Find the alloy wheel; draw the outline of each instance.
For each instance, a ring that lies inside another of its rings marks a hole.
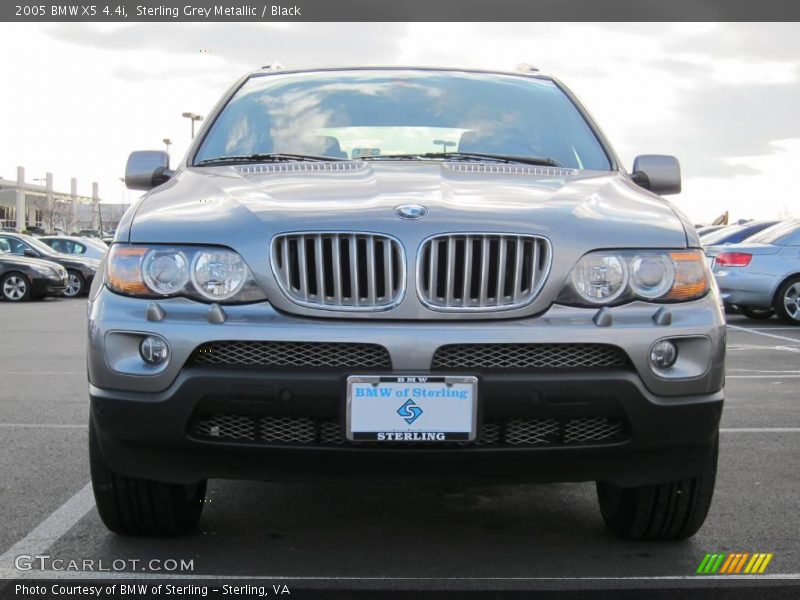
[[[63,294],[67,297],[73,297],[77,296],[80,292],[82,288],[82,282],[80,278],[77,274],[70,272],[68,275],[68,279],[67,286]]]
[[[783,301],[786,312],[792,319],[800,321],[800,282],[797,282],[787,288],[784,294]]]
[[[6,298],[13,301],[21,300],[25,296],[27,289],[27,283],[21,276],[13,275],[5,279],[3,286],[3,293]]]

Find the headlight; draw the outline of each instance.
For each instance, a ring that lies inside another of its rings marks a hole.
[[[59,274],[56,269],[44,266],[33,266],[32,269],[41,275],[48,277],[59,276]]]
[[[234,251],[222,248],[123,245],[115,244],[110,251],[107,266],[106,285],[113,291],[127,295],[152,298],[183,296],[205,301],[237,303],[261,301],[266,298],[243,259]]]
[[[565,304],[596,306],[618,304],[637,299],[662,302],[688,301],[701,297],[708,291],[710,279],[702,250],[670,251],[646,250],[593,251],[582,257],[573,269],[567,283],[559,295],[558,301]]]
[[[183,252],[170,249],[164,250],[151,250],[145,255],[142,265],[142,274],[145,283],[150,290],[161,295],[169,295],[177,293],[184,288],[189,278],[188,260]]]
[[[196,254],[193,261],[191,277],[194,286],[198,293],[211,300],[224,300],[235,296],[245,284],[248,272],[246,265],[238,254],[229,250],[206,250]]]
[[[674,283],[675,277],[675,267],[670,257],[666,255],[635,255],[630,262],[630,269],[631,273],[630,282],[631,289],[637,296],[647,299],[659,298],[669,291]]]
[[[629,269],[623,257],[615,255],[594,254],[585,256],[574,268],[571,277],[571,281],[576,292],[586,301],[592,303],[607,303],[616,299],[625,292],[629,277]]]

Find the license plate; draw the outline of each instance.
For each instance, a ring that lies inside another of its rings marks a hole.
[[[349,441],[404,442],[427,442],[472,441],[476,435],[477,403],[477,378],[472,376],[352,376],[347,379],[346,435]]]

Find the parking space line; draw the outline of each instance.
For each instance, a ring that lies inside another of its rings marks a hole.
[[[0,578],[18,577],[20,573],[14,567],[14,559],[20,555],[34,555],[44,553],[95,506],[91,482],[88,483],[24,537],[0,556]]]
[[[726,375],[726,379],[791,379],[800,378],[800,374],[788,374],[784,375],[778,374],[773,374],[771,375]]]
[[[782,350],[785,352],[800,352],[800,343],[796,346],[784,344],[779,344],[776,346],[766,346],[762,344],[727,344],[727,350]]]
[[[726,328],[749,333],[756,335],[759,335],[791,342],[795,344],[800,344],[800,339],[768,333],[761,331],[756,330],[728,324]]]
[[[788,352],[800,353],[800,345],[796,346],[786,345],[755,345],[757,344],[741,345],[732,344],[727,346],[726,350],[729,352],[734,351],[769,351],[774,350]]]
[[[59,372],[41,371],[0,371],[0,375],[33,375],[37,376],[48,375],[86,375],[86,370],[82,371],[63,371]]]
[[[728,369],[729,372],[734,373],[747,373],[770,374],[800,374],[800,370],[792,369],[777,370],[761,369]]]
[[[5,428],[9,429],[18,428],[32,428],[55,429],[88,429],[88,424],[69,424],[47,423],[0,423],[0,428]]]
[[[720,428],[720,433],[800,433],[800,427],[782,427],[780,428]]]

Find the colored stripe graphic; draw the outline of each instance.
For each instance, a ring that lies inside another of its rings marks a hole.
[[[706,553],[698,567],[695,573],[704,575],[713,574],[763,574],[774,555],[773,553],[760,553],[735,552],[731,553]]]
[[[753,554],[753,555],[744,572],[747,573],[757,573],[757,569],[759,568],[760,564],[763,559],[763,555],[760,553]]]
[[[759,574],[760,574],[764,573],[768,564],[771,560],[774,554],[772,553],[768,553],[765,557],[764,561],[763,561],[759,570]]]
[[[705,568],[710,560],[712,554],[706,553],[696,571],[697,575],[703,573]]]
[[[714,553],[712,554],[707,554],[697,571],[698,573],[709,574],[714,574],[717,572],[726,556],[726,553]]]
[[[739,555],[735,553],[729,553],[719,572],[723,574],[729,573],[732,565],[735,564],[736,560],[738,559]]]
[[[697,575],[703,573],[705,568],[710,560],[712,554],[706,553],[696,571]]]
[[[736,567],[735,572],[736,574],[740,573],[745,563],[749,556],[749,553],[743,553]]]

